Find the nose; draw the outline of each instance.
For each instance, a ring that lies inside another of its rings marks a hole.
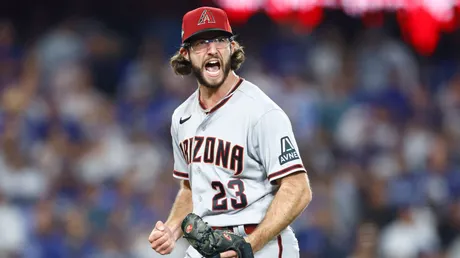
[[[208,45],[208,54],[215,54],[217,53],[217,49],[215,44],[217,43],[214,42],[209,42]]]

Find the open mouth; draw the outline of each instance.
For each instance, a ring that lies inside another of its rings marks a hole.
[[[214,77],[218,75],[221,69],[221,66],[219,61],[217,60],[211,60],[207,62],[206,61],[205,68],[206,72],[211,76]]]

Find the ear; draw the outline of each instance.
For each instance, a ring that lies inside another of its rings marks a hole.
[[[230,48],[232,55],[236,50],[240,49],[240,47],[239,43],[235,41],[231,41]]]
[[[231,41],[230,45],[231,49],[231,53],[233,53],[235,50],[237,46],[237,43],[235,41]]]
[[[186,48],[182,47],[181,47],[179,51],[180,54],[188,61],[190,61],[189,54],[189,52]]]

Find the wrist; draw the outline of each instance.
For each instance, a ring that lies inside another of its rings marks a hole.
[[[254,253],[258,251],[263,248],[262,247],[260,241],[256,240],[259,239],[253,236],[255,235],[247,235],[249,236],[245,237],[245,241],[249,243],[250,244],[252,249]]]
[[[182,236],[182,231],[179,223],[171,222],[172,221],[167,221],[165,224],[165,225],[171,232],[173,236],[176,241]]]

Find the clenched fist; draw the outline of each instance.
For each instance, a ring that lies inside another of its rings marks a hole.
[[[169,227],[166,226],[162,221],[158,221],[155,226],[155,227],[152,231],[148,239],[151,244],[151,248],[153,249],[160,254],[164,255],[167,254],[171,253],[174,248],[176,242],[172,232]]]

